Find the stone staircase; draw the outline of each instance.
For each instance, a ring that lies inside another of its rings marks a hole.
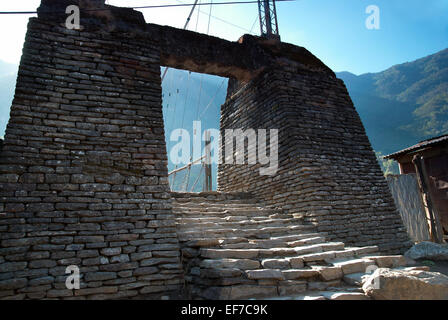
[[[182,251],[182,258],[187,288],[191,299],[248,299],[252,298],[287,299],[367,299],[360,288],[362,277],[369,268],[382,267],[402,267],[410,263],[404,256],[379,256],[377,246],[363,247],[347,247],[341,242],[326,242],[326,233],[317,233],[313,225],[303,223],[303,217],[298,214],[285,214],[280,210],[266,209],[262,202],[245,193],[228,193],[208,192],[206,193],[172,193],[173,201],[173,212],[176,216],[177,231]]]

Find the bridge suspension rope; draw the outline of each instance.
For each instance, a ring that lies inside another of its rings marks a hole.
[[[189,163],[179,169],[177,164],[169,174],[171,178],[171,186],[172,190],[176,189],[183,192],[194,192],[199,182],[203,173],[205,180],[202,186],[203,191],[211,190],[212,186],[211,171],[211,161],[203,156],[198,159],[193,159],[194,152],[192,144]],[[207,104],[202,104],[204,84],[204,75],[201,73],[200,78],[199,89],[194,120],[201,121],[216,99],[227,79],[223,78],[213,95],[210,99]],[[194,9],[197,9],[197,15],[195,29],[197,31],[199,23],[199,18],[201,13],[208,16],[206,34],[210,34],[211,22],[212,18],[220,20],[212,15],[213,0],[211,0],[211,4],[207,13],[200,10],[201,1],[195,1],[196,6],[190,12],[185,25],[186,28],[192,19]],[[181,128],[183,128],[186,114],[186,109],[190,100],[190,86],[193,79],[188,71],[187,89],[185,99],[183,106]],[[192,184],[189,190],[192,173],[191,171],[196,164],[201,164],[200,169]],[[210,134],[206,132],[206,147],[208,156],[211,157],[210,150]],[[250,30],[243,29],[252,34],[254,28],[259,20],[259,15],[257,14],[254,21],[251,26]],[[182,170],[184,173],[181,184],[176,186],[176,178],[182,177],[178,175]],[[177,104],[175,101],[172,124],[173,126],[176,113],[176,108]],[[164,80],[169,68],[165,68],[162,79]],[[180,91],[177,91],[176,102]],[[175,78],[171,77],[171,85]],[[194,135],[202,133],[193,132]],[[201,110],[201,105],[206,106]],[[182,3],[180,0],[175,1]]]

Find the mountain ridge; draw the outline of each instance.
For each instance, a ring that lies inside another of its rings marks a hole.
[[[448,48],[431,55],[413,61],[395,65],[381,72],[356,75],[346,71],[335,73],[338,77],[344,81],[357,110],[363,122],[374,149],[381,154],[392,153],[416,143],[434,136],[438,136],[448,133]]]

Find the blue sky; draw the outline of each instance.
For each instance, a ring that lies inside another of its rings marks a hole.
[[[381,71],[395,64],[411,61],[436,52],[448,47],[448,0],[299,0],[292,2],[277,2],[280,33],[283,41],[306,47],[335,71],[349,71],[357,74]],[[235,41],[243,34],[251,30],[255,34],[259,32],[256,4],[241,5],[213,6],[209,34]],[[0,60],[19,63],[28,16],[0,16],[0,34],[2,41],[2,50],[0,50]],[[170,8],[168,9],[143,9],[147,22],[183,27],[190,8]],[[192,0],[106,0],[111,4],[119,6],[139,6],[186,2],[191,4]],[[197,11],[193,16],[189,28],[206,34],[208,27],[209,6],[202,6],[198,21]],[[40,0],[23,0],[12,2],[1,1],[0,10],[31,10],[39,6]],[[380,30],[368,30],[365,26],[365,21],[368,16],[365,12],[368,5],[377,5],[380,10]],[[202,0],[203,3],[212,0]],[[228,0],[214,0],[215,2]]]
[[[280,18],[280,30],[283,40],[305,47],[321,59],[335,71],[350,71],[356,74],[381,71],[395,64],[411,61],[432,54],[448,47],[448,0],[440,0],[320,0],[314,1],[302,0],[296,3],[279,4],[278,14]],[[365,21],[368,16],[365,12],[367,5],[377,5],[380,10],[380,30],[368,30],[365,26]]]

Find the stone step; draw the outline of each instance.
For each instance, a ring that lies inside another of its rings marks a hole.
[[[355,256],[362,256],[369,255],[367,254],[373,255],[379,252],[379,247],[377,246],[366,246],[364,247],[346,247],[347,250],[351,250],[353,252]]]
[[[181,242],[183,246],[188,247],[203,247],[207,248],[214,247],[218,247],[224,249],[267,249],[277,247],[288,247],[288,241],[294,241],[303,239],[312,238],[320,234],[317,233],[303,233],[303,234],[284,236],[273,238],[271,238],[275,240],[267,239],[249,239],[242,237],[221,237],[217,238],[216,236],[205,238],[190,239],[185,242]],[[278,244],[275,246],[270,246],[274,244]]]
[[[247,242],[224,245],[219,246],[224,249],[266,249],[273,248],[292,247],[296,247],[302,245],[322,243],[326,241],[324,237],[308,237],[310,238],[305,238],[291,242],[287,242],[279,240],[273,240],[269,239],[265,240],[251,240]]]
[[[327,291],[307,291],[303,292],[298,295],[275,296],[271,297],[263,298],[260,300],[369,300],[371,299],[362,292],[359,292],[358,288],[344,287],[340,288],[331,288]]]
[[[342,290],[328,291],[319,291],[313,294],[310,291],[310,297],[314,297],[316,298],[301,299],[297,297],[298,298],[294,298],[291,300],[371,300],[368,296],[363,293],[343,290],[343,288],[340,289]],[[301,295],[305,297],[307,296],[305,295]],[[316,297],[321,297],[320,299]]]
[[[258,258],[260,253],[258,249],[206,249],[202,248],[200,251],[200,256],[204,258],[213,259],[225,258],[240,259],[249,259]]]
[[[262,240],[253,240],[259,242],[274,240],[274,241],[279,240],[283,241],[288,242],[299,240],[309,237],[322,236],[324,237],[328,234],[324,232],[315,233],[317,232],[310,232],[308,233],[304,233],[296,235],[288,235],[276,236],[269,238],[271,239],[266,240],[260,239]]]
[[[252,216],[263,216],[267,217],[273,214],[280,214],[274,210],[250,207],[246,209],[238,208],[222,208],[220,211],[219,208],[189,208],[187,209],[173,208],[172,211],[174,214],[180,217],[190,218],[205,217],[220,217],[224,215],[233,216],[241,215]]]
[[[205,259],[200,262],[199,266],[202,268],[211,269],[215,268],[220,269],[232,269],[234,268],[242,270],[247,270],[260,269],[261,264],[258,260],[248,259],[229,259]]]
[[[255,203],[234,202],[228,201],[230,202],[191,202],[177,203],[176,201],[172,201],[173,207],[184,209],[206,209],[210,208],[211,209],[215,208],[219,209],[226,208],[239,208],[243,209],[254,208],[265,208],[265,206],[261,204]]]
[[[330,250],[339,249],[343,249],[344,245],[342,242],[325,242],[327,243],[322,243],[298,247],[271,248],[267,249],[216,249],[202,248],[200,251],[200,256],[206,258],[212,259],[227,258],[237,259],[244,258],[252,259],[259,258],[293,257],[301,257],[305,262],[312,261],[323,261],[326,259],[335,259],[335,253]],[[330,254],[325,255],[326,253]]]
[[[244,237],[246,238],[251,237],[259,239],[267,239],[273,236],[276,236],[290,234],[288,235],[308,230],[313,230],[315,227],[311,225],[292,225],[294,226],[280,227],[266,227],[246,229],[243,230],[239,229],[232,229],[228,228],[198,231],[197,230],[183,231],[178,233],[180,241],[184,241],[191,240],[197,238],[219,237],[225,235],[225,236],[240,237]]]
[[[291,268],[293,269],[283,270],[282,269],[282,273],[287,280],[304,280],[317,279],[319,276],[319,271],[314,269],[307,268],[297,269]]]
[[[310,255],[313,254],[327,253],[330,252],[334,255],[334,251],[343,250],[345,246],[343,242],[323,242],[325,243],[320,243],[316,244],[306,245],[295,247],[295,250],[297,254],[302,256],[308,259],[303,261],[314,261]]]
[[[266,208],[265,204],[261,202],[251,202],[230,200],[222,201],[200,201],[180,202],[177,200],[173,199],[172,203],[177,207],[183,208],[186,207],[200,207],[207,208],[205,207],[214,208],[219,208],[227,206],[232,206],[245,208],[254,207],[259,207]],[[268,208],[271,209],[273,208]]]
[[[370,298],[365,295],[359,288],[347,286],[331,287],[331,283],[311,282],[296,280],[283,280],[277,270],[254,270],[247,273],[248,278],[241,283],[235,282],[230,279],[223,281],[224,277],[217,282],[224,283],[236,283],[232,285],[208,286],[203,290],[197,290],[197,294],[203,299],[217,299],[226,300],[251,299],[274,300],[369,300]],[[202,279],[198,282],[204,284],[213,283],[209,280]],[[257,279],[258,283],[253,282]]]
[[[211,213],[207,212],[203,212],[195,211],[197,212],[178,213],[174,212],[176,219],[211,219],[220,219],[216,221],[221,221],[224,219],[256,219],[260,220],[263,219],[273,219],[277,218],[276,216],[272,217],[270,216],[274,215],[270,212],[256,211],[248,212],[244,212],[228,211],[223,212],[213,212]],[[294,217],[286,216],[283,218],[292,218]],[[299,219],[303,221],[303,218],[294,218]]]
[[[209,213],[210,215],[223,213],[224,212],[249,212],[247,213],[256,212],[268,212],[272,214],[276,212],[273,210],[266,209],[262,207],[256,207],[252,206],[244,207],[222,206],[212,207],[206,206],[208,207],[177,207],[173,206],[172,211],[177,214],[181,214],[202,213]]]
[[[176,223],[180,225],[185,224],[189,224],[212,223],[221,223],[251,220],[255,221],[274,220],[284,221],[294,219],[298,221],[302,221],[302,218],[296,218],[291,215],[286,215],[272,214],[268,216],[246,216],[242,215],[232,216],[233,215],[219,217],[207,216],[200,215],[197,217],[187,216],[189,217],[179,217],[175,219]]]
[[[207,222],[216,223],[232,221],[243,221],[248,219],[248,217],[246,216],[238,216],[216,217],[208,217],[201,216],[197,217],[189,217],[187,218],[183,217],[174,219],[177,224],[184,224],[199,223],[203,223]],[[265,218],[266,220],[266,217],[262,217]]]
[[[225,206],[248,207],[263,207],[265,206],[262,202],[258,201],[254,201],[250,202],[242,200],[226,200],[212,201],[208,201],[203,199],[199,199],[194,201],[182,201],[178,199],[173,199],[172,202],[174,204],[178,207],[196,207],[201,206],[206,207],[204,206],[211,207]]]
[[[406,257],[402,255],[389,255],[385,256],[371,255],[367,255],[362,258],[367,259],[374,261],[377,266],[381,268],[394,268],[407,266],[411,265],[415,265],[415,261]]]
[[[280,269],[260,269],[258,270],[249,270],[245,272],[246,275],[248,279],[255,280],[285,280],[285,278]]]
[[[326,241],[327,233],[317,233],[314,225],[303,224],[303,213],[286,214],[278,210],[265,208],[263,203],[246,199],[235,200],[223,199],[219,193],[192,195],[191,200],[182,196],[173,200],[173,211],[176,216],[176,227],[184,258],[188,267],[185,279],[191,286],[193,295],[200,298],[211,299],[237,299],[260,298],[275,299],[284,298],[298,299],[299,296],[307,296],[310,291],[313,298],[331,300],[355,300],[364,298],[363,293],[359,291],[358,273],[363,274],[369,266],[402,266],[405,262],[401,256],[386,257],[377,255],[378,247],[346,247],[342,242]]]
[[[227,202],[239,202],[247,204],[252,203],[264,203],[264,202],[258,199],[253,198],[237,198],[233,197],[229,198],[214,198],[214,199],[203,197],[172,197],[172,200],[177,202],[180,203],[186,203],[193,202],[191,203],[204,202],[210,202],[214,203]]]
[[[246,203],[265,203],[261,200],[255,198],[251,195],[238,196],[220,193],[216,195],[202,195],[182,193],[182,194],[172,194],[172,200],[180,203],[191,202],[210,202],[217,203],[221,202],[232,201]]]
[[[179,218],[175,220],[180,227],[191,224],[199,226],[203,224],[220,224],[225,225],[243,223],[254,223],[258,224],[265,223],[290,223],[294,224],[300,222],[300,224],[303,220],[299,218],[286,217],[278,218],[279,217],[261,216],[248,217],[246,216],[224,216],[226,217],[212,218],[205,217],[201,218]]]
[[[373,260],[362,258],[358,259],[348,259],[344,261],[338,262],[332,262],[333,266],[341,268],[342,271],[344,275],[352,274],[357,273],[363,273],[361,272],[367,273],[369,269],[369,267],[375,267],[376,265],[374,260]]]
[[[180,231],[197,230],[211,230],[227,228],[247,228],[251,229],[255,227],[259,228],[264,227],[282,227],[299,224],[302,221],[298,219],[269,219],[267,220],[259,220],[261,221],[248,220],[233,222],[223,222],[219,223],[211,222],[207,222],[184,224],[178,224],[176,228]]]

